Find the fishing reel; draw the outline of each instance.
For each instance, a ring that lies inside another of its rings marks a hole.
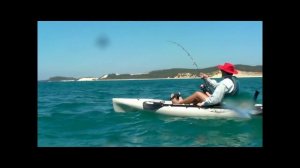
[[[201,83],[200,88],[204,94],[205,93],[207,92],[211,94],[212,94],[211,91],[207,85],[203,84],[202,85]]]

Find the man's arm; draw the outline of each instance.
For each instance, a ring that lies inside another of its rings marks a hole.
[[[200,75],[199,76],[206,81],[209,85],[215,89],[219,84],[217,81],[209,78],[208,75],[204,74],[205,73],[200,73]]]
[[[208,84],[215,89],[219,84],[217,81],[209,78],[204,78],[205,82],[206,80]]]
[[[221,102],[223,98],[227,88],[226,87],[224,84],[221,84],[217,86],[213,94],[207,98],[204,102],[199,105],[202,106],[207,106],[214,105],[220,103],[221,103]]]

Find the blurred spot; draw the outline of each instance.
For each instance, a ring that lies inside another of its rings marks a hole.
[[[197,142],[202,144],[203,143],[207,140],[206,139],[204,136],[198,136],[197,141]]]
[[[101,49],[104,49],[108,47],[110,42],[108,37],[104,35],[98,37],[96,42],[97,46]]]

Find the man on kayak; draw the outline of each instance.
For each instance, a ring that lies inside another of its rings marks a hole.
[[[239,85],[237,81],[237,78],[232,74],[237,74],[238,72],[235,68],[233,64],[229,63],[225,63],[224,65],[218,65],[219,70],[221,71],[223,80],[218,83],[218,82],[207,77],[209,76],[203,73],[200,73],[200,77],[204,80],[207,85],[209,85],[205,87],[212,88],[213,88],[213,92],[209,93],[208,91],[200,92],[198,91],[193,94],[185,99],[181,99],[183,98],[179,94],[175,94],[171,95],[171,99],[173,104],[188,104],[193,103],[198,105],[199,106],[211,106],[216,105],[222,102],[224,96],[233,96],[238,94],[239,90]]]

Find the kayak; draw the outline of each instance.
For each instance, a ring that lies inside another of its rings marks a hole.
[[[195,105],[189,104],[172,104],[171,101],[155,99],[144,99],[124,98],[114,98],[112,99],[114,111],[117,112],[143,111],[145,111],[166,115],[184,117],[209,117],[232,118],[240,118],[245,117],[238,112],[234,109],[230,108],[225,108],[221,106],[205,107],[200,107]],[[262,114],[262,104],[255,104],[249,115],[255,115]]]

